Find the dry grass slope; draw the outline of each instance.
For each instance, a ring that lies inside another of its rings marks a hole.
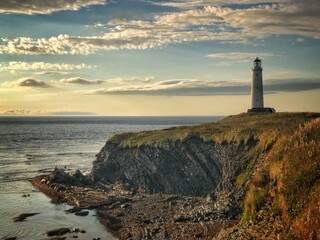
[[[134,133],[126,133],[113,136],[109,141],[116,143],[123,147],[138,147],[146,145],[162,147],[168,146],[171,141],[183,141],[192,137],[198,137],[205,141],[212,141],[220,143],[224,142],[228,143],[229,142],[245,143],[251,140],[259,140],[261,143],[263,148],[268,149],[277,139],[280,135],[290,133],[295,128],[306,121],[316,117],[320,115],[315,113],[287,113],[265,114],[241,114],[233,116],[230,116],[216,123],[211,123],[192,126],[176,127],[161,130],[151,131],[145,131]]]
[[[264,166],[260,169],[252,180],[250,188],[245,198],[243,221],[253,221],[256,225],[260,222],[260,227],[265,225],[261,224],[265,219],[258,219],[260,209],[269,215],[277,213],[280,215],[284,227],[284,231],[281,236],[288,239],[302,239],[307,240],[320,239],[320,141],[320,117],[299,126],[296,130],[291,133],[281,135],[278,140],[271,149],[266,157]],[[272,208],[265,208],[267,202]],[[255,229],[258,232],[263,229]]]

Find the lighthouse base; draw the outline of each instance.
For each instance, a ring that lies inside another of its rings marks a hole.
[[[267,107],[265,108],[252,108],[247,110],[248,113],[274,113],[277,111],[273,108]]]

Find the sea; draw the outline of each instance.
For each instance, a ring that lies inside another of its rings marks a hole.
[[[92,116],[88,117],[78,116],[56,116],[52,117],[0,117],[0,239],[5,239],[9,237],[15,237],[19,239],[35,240],[40,239],[49,239],[46,234],[47,231],[63,227],[68,227],[74,229],[78,228],[87,232],[76,234],[77,239],[90,239],[97,238],[108,239],[115,239],[99,221],[94,210],[91,210],[88,216],[84,217],[68,214],[64,211],[71,207],[66,204],[52,204],[50,199],[31,185],[29,180],[39,175],[49,173],[56,167],[64,168],[70,171],[78,169],[85,173],[89,173],[96,155],[112,135],[119,133],[161,129],[176,126],[215,122],[223,118],[222,116],[184,117],[104,117]],[[14,222],[14,218],[24,213],[40,213],[26,219],[22,222]]]

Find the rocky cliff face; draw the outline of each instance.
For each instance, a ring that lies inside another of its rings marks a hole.
[[[217,207],[226,211],[232,210],[234,214],[238,213],[247,184],[237,185],[236,179],[250,161],[258,159],[257,150],[258,141],[252,140],[246,143],[205,141],[200,137],[195,135],[182,140],[173,139],[167,140],[165,144],[161,145],[144,144],[139,146],[123,146],[123,144],[110,139],[98,154],[96,159],[93,163],[92,176],[98,180],[107,183],[123,182],[131,185],[134,189],[143,188],[152,193],[162,193],[175,194],[189,196],[205,196],[209,194],[215,200]]]
[[[240,166],[239,162],[248,160],[252,154],[249,150],[257,144],[253,142],[247,145],[227,144],[219,144],[212,142],[205,142],[198,138],[191,138],[184,141],[169,142],[169,147],[155,147],[151,146],[129,147],[122,147],[110,141],[101,150],[93,164],[92,174],[95,178],[103,181],[112,183],[117,182],[127,182],[131,184],[136,188],[142,187],[153,193],[158,192],[194,196],[201,196],[209,194],[215,189],[224,190],[231,190],[234,181],[234,177]]]
[[[142,187],[152,192],[172,193],[186,195],[204,195],[208,193],[219,184],[222,176],[222,168],[220,158],[214,148],[213,144],[204,142],[198,139],[190,139],[184,142],[170,143],[171,147],[167,149],[159,147],[143,146],[136,148],[124,148],[109,141],[97,156],[97,160],[94,163],[92,173],[94,177],[107,182],[129,182],[136,188]]]
[[[219,211],[237,214],[241,209],[244,197],[252,175],[261,164],[266,153],[277,140],[284,133],[284,129],[289,132],[297,128],[301,123],[318,116],[310,114],[274,114],[268,115],[262,114],[252,115],[248,114],[230,117],[217,123],[200,125],[191,127],[172,128],[164,130],[118,135],[108,140],[93,163],[92,175],[96,180],[108,183],[123,182],[131,185],[134,189],[143,188],[152,193],[166,193],[190,196],[203,196],[210,195]]]

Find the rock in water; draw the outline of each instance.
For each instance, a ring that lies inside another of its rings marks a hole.
[[[27,217],[30,217],[38,214],[40,213],[26,213],[19,215],[20,216],[14,218],[14,220],[13,218],[14,222],[20,222],[26,220]]]
[[[65,234],[71,232],[70,228],[58,228],[60,229],[56,229],[48,231],[47,232],[47,236],[60,236]]]
[[[79,212],[75,212],[75,215],[80,216],[87,216],[89,213],[89,211],[81,211]]]

